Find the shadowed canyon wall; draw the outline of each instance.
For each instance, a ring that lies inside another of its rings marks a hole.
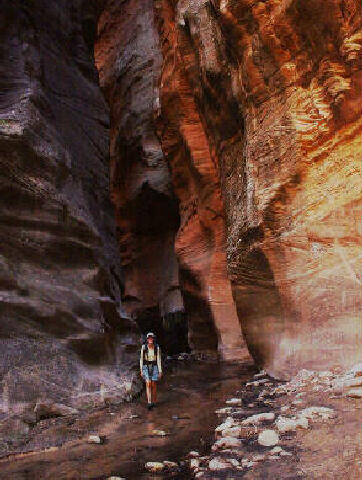
[[[2,411],[21,409],[26,403],[45,399],[80,407],[101,401],[108,396],[126,397],[137,384],[132,386],[138,339],[136,326],[122,310],[120,303],[122,282],[113,210],[109,198],[109,113],[99,86],[92,51],[97,22],[96,2],[35,0],[27,2],[1,1],[0,55],[1,63],[0,160],[1,164],[0,257],[0,395]]]

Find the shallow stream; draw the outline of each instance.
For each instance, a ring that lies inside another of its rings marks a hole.
[[[112,475],[124,477],[128,480],[170,478],[169,474],[158,475],[147,473],[144,468],[145,462],[166,460],[179,461],[191,450],[206,451],[215,435],[213,431],[218,422],[215,410],[240,388],[241,382],[250,378],[256,372],[252,367],[228,363],[185,361],[178,361],[167,371],[158,388],[158,403],[155,409],[151,411],[146,410],[145,392],[133,403],[110,407],[88,414],[80,420],[70,425],[64,425],[54,433],[54,445],[59,445],[59,435],[63,436],[62,445],[52,451],[42,451],[9,457],[0,461],[0,478],[8,480],[78,480],[93,479],[102,480]],[[79,439],[67,441],[67,432],[76,428],[94,434],[104,435],[105,441],[102,445],[88,444],[86,435]],[[181,471],[172,478],[190,478],[187,473]],[[161,430],[167,433],[164,437],[153,435],[153,430]]]

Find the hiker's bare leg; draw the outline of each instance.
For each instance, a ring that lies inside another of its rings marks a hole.
[[[152,397],[151,384],[153,382],[149,381],[146,381],[146,389],[147,399],[148,403],[151,403],[152,401],[151,395]]]
[[[152,381],[151,383],[152,387],[152,402],[154,402],[154,404],[157,400],[157,383],[156,381]]]

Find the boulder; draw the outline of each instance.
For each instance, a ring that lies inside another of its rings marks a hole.
[[[259,445],[266,446],[273,446],[278,444],[279,442],[279,437],[278,433],[274,430],[270,429],[264,429],[258,436],[258,441]]]

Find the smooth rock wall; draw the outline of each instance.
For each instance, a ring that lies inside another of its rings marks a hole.
[[[98,77],[93,58],[93,46],[99,6],[96,2],[34,0],[27,2],[13,0],[1,2],[0,55],[1,74],[0,79],[1,100],[0,111],[0,199],[0,404],[4,412],[19,410],[40,399],[50,399],[75,406],[83,406],[103,401],[106,396],[125,398],[138,388],[133,365],[137,360],[138,336],[135,325],[122,310],[120,301],[123,282],[115,231],[114,215],[109,198],[109,113],[98,83]]]

